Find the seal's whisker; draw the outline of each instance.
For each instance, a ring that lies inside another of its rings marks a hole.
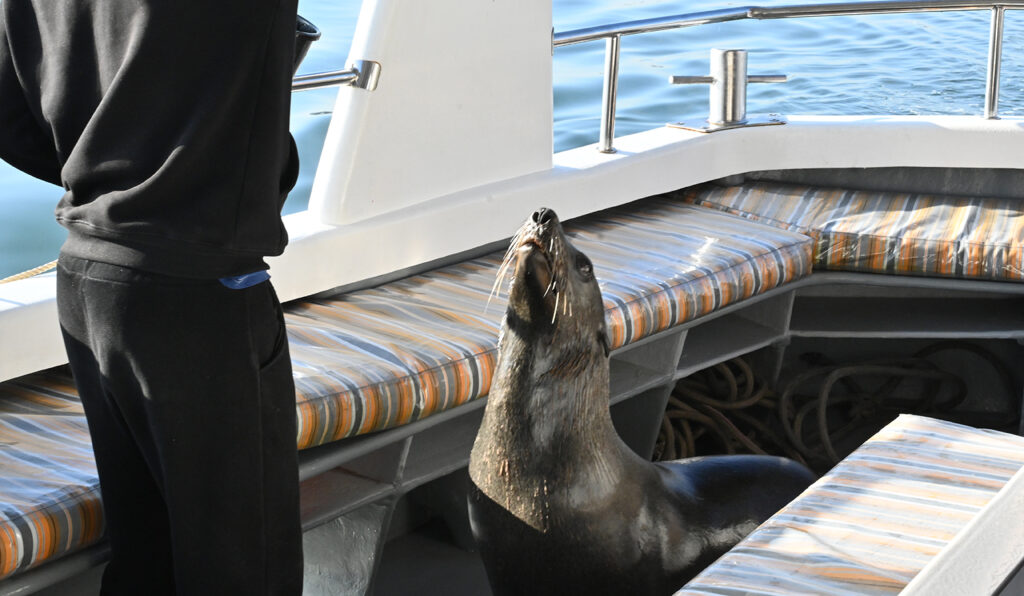
[[[522,243],[525,232],[524,228],[520,228],[516,233],[511,240],[508,248],[506,252],[507,256],[508,255],[514,254],[519,247]]]
[[[515,259],[516,251],[522,241],[523,231],[519,230],[510,242],[509,246],[503,258],[487,301],[484,311],[486,313],[493,299],[500,294],[501,285],[504,280],[509,277],[509,272]]]
[[[499,274],[488,296],[488,298],[485,304],[484,313],[486,314],[492,301],[496,296],[500,294],[501,277],[501,273],[499,270]]]
[[[488,306],[494,297],[500,294],[500,288],[508,272],[510,263],[507,260],[501,264],[497,273],[495,280],[488,298],[487,305]]]
[[[506,279],[515,261],[514,255],[509,255],[502,263],[499,269],[498,275],[496,281],[500,282]]]
[[[558,289],[557,278],[553,276],[549,284],[545,290],[543,297],[546,297],[553,292],[556,296],[559,292]]]

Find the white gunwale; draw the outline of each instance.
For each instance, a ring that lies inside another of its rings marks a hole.
[[[814,168],[929,167],[968,168],[1018,168],[1024,151],[1024,118],[987,119],[969,116],[789,116],[785,126],[759,127],[704,134],[666,127],[617,138],[617,153],[602,154],[592,145],[554,154],[552,168],[455,192],[345,225],[324,224],[312,209],[284,217],[292,240],[284,255],[270,260],[274,283],[283,302],[416,266],[502,240],[517,228],[525,214],[542,205],[555,209],[566,219],[707,181],[752,171]],[[53,274],[0,285],[0,338],[19,338],[0,342],[0,380],[6,380],[66,362],[56,318]]]

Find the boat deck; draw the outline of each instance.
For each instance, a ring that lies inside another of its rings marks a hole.
[[[386,545],[374,592],[375,596],[406,596],[410,594],[458,596],[489,596],[491,592],[482,562],[478,554],[463,549],[455,544],[450,533],[440,520],[435,519],[411,533],[395,538]]]

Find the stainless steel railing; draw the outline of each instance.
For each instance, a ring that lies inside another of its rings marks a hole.
[[[991,20],[985,98],[985,118],[993,119],[998,117],[998,100],[1004,16],[1006,9],[1024,9],[1024,0],[977,1],[961,0],[883,0],[879,1],[761,7],[751,6],[682,14],[592,27],[553,34],[553,47],[559,47],[604,39],[606,43],[606,52],[599,150],[603,152],[614,152],[613,146],[619,58],[622,37],[632,35],[748,19],[762,20],[812,17],[958,11],[991,10]]]

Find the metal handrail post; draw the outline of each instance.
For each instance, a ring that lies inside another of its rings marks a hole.
[[[998,119],[998,105],[1000,86],[1001,57],[1005,8],[1001,6],[994,6],[992,10],[985,98],[985,119]]]
[[[620,50],[620,34],[606,38],[606,47],[604,80],[602,100],[602,109],[599,150],[603,153],[615,153],[613,144],[615,131],[615,118]]]

